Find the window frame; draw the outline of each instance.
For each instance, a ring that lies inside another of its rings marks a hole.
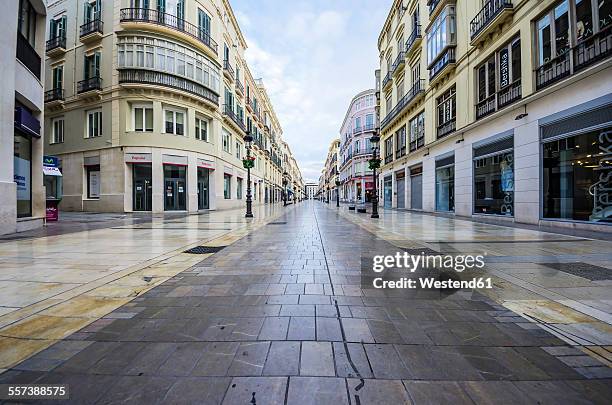
[[[90,139],[100,137],[103,135],[102,118],[103,120],[102,113],[102,108],[94,109],[86,111],[86,127],[85,138]],[[96,116],[93,120],[94,125],[92,129],[92,116]],[[97,129],[99,131],[93,131]]]
[[[64,143],[65,125],[65,121],[63,116],[59,117],[52,118],[51,123],[52,135],[49,144],[59,144]],[[61,133],[58,137],[58,127],[61,127]]]
[[[132,104],[132,128],[133,132],[154,132],[154,113],[153,104],[140,103],[138,104]],[[142,110],[142,121],[140,130],[137,129],[136,124],[136,110]],[[146,126],[146,115],[148,110],[150,110],[151,118],[151,126],[150,131]]]
[[[179,136],[188,136],[187,127],[186,123],[187,111],[176,107],[167,106],[163,108],[163,121],[164,119],[163,133],[167,134],[171,134]],[[177,116],[182,115],[182,129],[183,133],[178,133],[177,128],[178,130]],[[172,132],[168,132],[168,113],[172,113]]]

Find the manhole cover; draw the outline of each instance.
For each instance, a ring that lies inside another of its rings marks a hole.
[[[567,273],[588,279],[592,281],[603,280],[608,280],[612,279],[612,270],[603,267],[581,262],[573,262],[569,263],[540,263],[541,265]]]
[[[288,223],[286,222],[281,221],[277,222],[271,222],[267,225],[284,225]]]
[[[197,246],[192,248],[185,251],[184,252],[184,253],[195,254],[205,254],[216,253],[225,248],[225,246],[210,247],[208,246]]]

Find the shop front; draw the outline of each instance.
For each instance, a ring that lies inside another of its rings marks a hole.
[[[396,185],[396,191],[397,207],[402,209],[406,208],[405,203],[405,172],[406,171],[402,170],[395,173]]]
[[[187,158],[182,156],[163,155],[164,187],[164,211],[187,211]]]
[[[423,169],[422,166],[416,166],[410,168],[410,195],[411,209],[415,209],[420,210],[423,208],[423,197],[422,192],[423,188],[422,183],[422,173]]]
[[[125,153],[125,162],[131,165],[132,171],[132,211],[152,211],[152,198],[153,194],[152,179],[152,155],[149,153]]]
[[[385,176],[384,181],[383,188],[384,204],[384,208],[391,208],[392,206],[392,176],[390,175],[386,177]]]
[[[473,210],[475,214],[499,215],[512,217],[514,213],[514,157],[513,146],[514,142],[513,135],[501,137],[488,143],[475,145],[473,151],[474,185],[474,203]]]
[[[210,173],[214,168],[214,162],[199,158],[198,157],[197,178],[198,210],[210,209]]]
[[[445,212],[454,212],[454,154],[447,156],[442,156],[436,159],[435,166],[436,169],[435,174],[435,207],[436,211]]]

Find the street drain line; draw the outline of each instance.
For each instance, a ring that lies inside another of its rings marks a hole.
[[[348,347],[345,331],[340,313],[338,301],[334,298],[334,304],[339,322],[343,345],[347,359],[356,376],[360,379],[360,383],[355,388],[355,392],[360,390],[365,386],[365,381],[352,360]],[[331,274],[323,241],[322,233],[320,229],[316,212],[313,206],[313,212],[320,240],[325,262],[327,272],[332,291],[332,295],[335,297],[335,290]],[[359,394],[354,394],[356,405],[361,405]],[[347,393],[350,397],[349,387],[347,382]]]

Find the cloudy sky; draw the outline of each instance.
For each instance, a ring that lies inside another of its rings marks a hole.
[[[290,145],[306,181],[317,181],[326,157],[328,146],[333,138],[338,137],[338,133],[351,98],[360,91],[374,87],[374,72],[378,64],[377,39],[392,0],[231,0],[232,6],[248,45],[246,57],[255,78],[262,77],[284,131],[284,137]]]

